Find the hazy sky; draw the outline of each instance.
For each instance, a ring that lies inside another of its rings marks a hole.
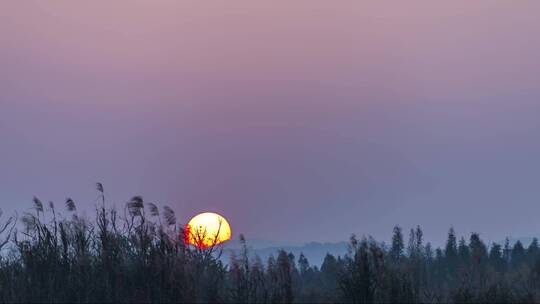
[[[318,1],[142,1],[128,0],[58,1],[4,0],[0,2],[0,205],[5,211],[29,209],[32,195],[61,204],[68,197],[89,208],[95,201],[94,182],[103,181],[110,200],[121,206],[133,195],[142,195],[146,200],[173,207],[183,223],[198,211],[217,211],[230,219],[234,233],[243,232],[249,237],[279,240],[346,240],[352,232],[388,239],[394,224],[424,226],[427,239],[443,240],[450,224],[465,235],[476,230],[486,239],[540,235],[540,1]]]

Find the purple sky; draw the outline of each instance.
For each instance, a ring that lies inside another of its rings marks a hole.
[[[478,231],[487,239],[499,240],[506,236],[540,235],[540,186],[540,1],[319,1],[137,1],[133,0],[59,1],[3,0],[0,4],[0,206],[6,211],[30,208],[32,195],[59,203],[72,196],[79,205],[92,206],[95,198],[94,182],[103,181],[111,201],[120,206],[134,194],[175,209],[182,223],[201,211],[217,211],[229,219],[234,232],[244,232],[248,237],[281,240],[346,240],[351,233],[368,234],[387,240],[393,225],[423,225],[427,239],[442,240],[451,224],[462,234]]]

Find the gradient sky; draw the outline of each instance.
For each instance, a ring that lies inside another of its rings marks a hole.
[[[427,239],[442,240],[451,224],[463,235],[477,230],[486,239],[500,240],[505,236],[540,235],[540,188],[540,3],[536,1],[318,1],[143,1],[127,0],[59,1],[3,0],[0,4],[0,206],[6,211],[28,209],[33,195],[62,204],[67,196],[90,208],[95,201],[95,181],[103,181],[110,200],[120,206],[133,195],[142,195],[146,200],[173,207],[183,223],[200,211],[218,211],[230,220],[234,232],[244,232],[248,237],[290,241],[309,240],[325,241],[346,240],[352,232],[388,240],[393,225],[423,225]]]

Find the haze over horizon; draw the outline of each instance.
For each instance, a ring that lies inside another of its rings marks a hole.
[[[109,200],[119,207],[136,194],[148,201],[171,206],[184,224],[192,215],[204,211],[218,211],[230,221],[235,238],[241,231],[249,238],[290,241],[344,241],[353,233],[388,240],[393,225],[422,226],[427,240],[444,240],[450,225],[465,236],[474,231],[491,240],[540,234],[537,215],[540,211],[540,119],[540,2],[450,1],[443,3],[415,0],[403,4],[386,1],[250,1],[220,2],[180,1],[27,1],[5,0],[0,5],[0,206],[6,213],[31,207],[32,195],[61,205],[68,196],[90,211],[96,197],[94,182],[103,182]]]

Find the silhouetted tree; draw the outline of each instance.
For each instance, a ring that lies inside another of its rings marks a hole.
[[[539,257],[540,250],[538,242],[538,240],[535,236],[527,249],[526,254],[527,258],[527,262],[530,264],[534,263]]]
[[[404,252],[404,243],[403,239],[402,230],[399,226],[395,226],[393,230],[392,243],[390,251],[390,256],[391,258],[394,263],[399,263],[401,260],[403,256]]]
[[[518,240],[514,245],[511,252],[511,261],[514,266],[518,266],[522,264],[525,260],[525,250],[521,242],[521,241]]]
[[[501,272],[504,271],[506,262],[504,259],[501,245],[497,244],[498,243],[493,243],[491,246],[489,253],[489,262],[495,271]]]
[[[464,264],[468,263],[470,255],[470,249],[467,245],[465,240],[462,236],[458,244],[458,254],[460,261],[460,263]]]
[[[455,272],[455,271],[457,267],[457,254],[458,256],[457,247],[457,239],[453,228],[452,226],[449,230],[445,248],[446,265],[449,272]]]

